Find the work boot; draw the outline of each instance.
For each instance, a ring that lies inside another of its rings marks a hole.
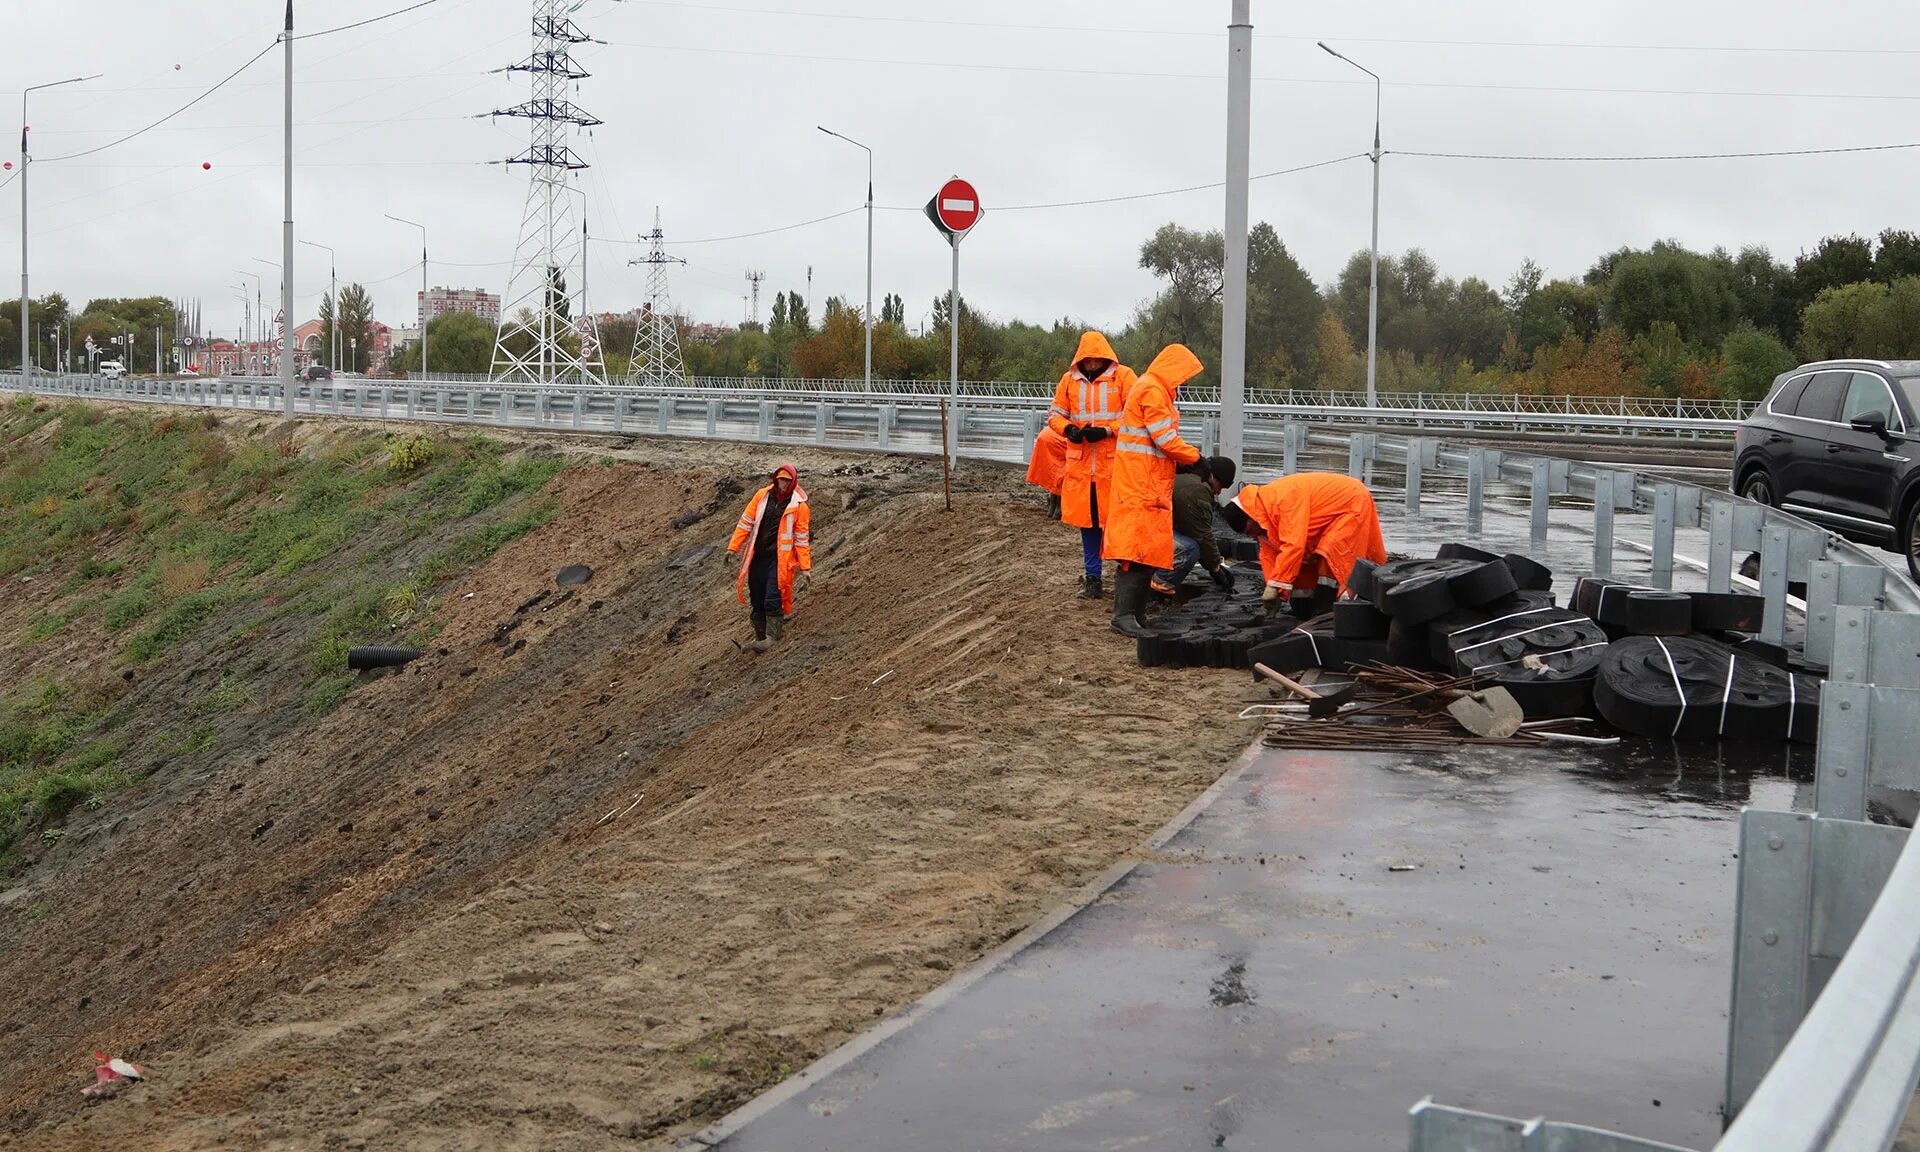
[[[1089,600],[1102,598],[1105,594],[1101,574],[1089,574],[1083,577],[1083,586],[1077,594],[1077,598]]]
[[[784,616],[777,614],[771,614],[767,619],[768,642],[768,649],[780,641],[782,637],[784,622]]]
[[[1062,513],[1062,497],[1058,494],[1049,494],[1047,507],[1049,519],[1060,520]]]
[[[1114,611],[1111,624],[1114,630],[1135,638],[1141,638],[1152,634],[1144,625],[1144,610],[1151,570],[1137,566],[1122,571],[1116,575],[1114,593]]]
[[[750,647],[755,653],[763,653],[771,647],[771,642],[768,638],[769,628],[767,615],[755,613],[751,618],[756,640]]]

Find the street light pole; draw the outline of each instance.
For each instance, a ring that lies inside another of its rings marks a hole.
[[[386,218],[417,228],[422,232],[422,285],[418,317],[422,358],[421,378],[426,378],[428,373],[427,307],[428,303],[428,240],[425,225],[388,214]]]
[[[334,250],[328,246],[309,241],[300,240],[301,243],[328,251],[330,260],[330,297],[331,327],[327,345],[329,366],[337,371],[339,367],[338,347],[339,321],[338,313],[339,309],[336,260]]]
[[[263,374],[259,356],[259,329],[264,327],[264,317],[255,315],[262,310],[258,303],[263,297],[262,277],[258,273],[235,269],[240,275],[253,277],[256,281],[255,296],[255,304],[249,306],[247,313],[247,330],[245,338],[254,356],[254,374]]]
[[[864,386],[866,391],[872,392],[873,311],[872,307],[874,202],[873,152],[868,146],[822,126],[816,126],[824,133],[854,145],[867,153],[868,165],[868,175],[866,207],[867,225],[867,247],[865,321],[865,355]]]
[[[274,267],[280,271],[282,279],[282,291],[283,297],[287,294],[285,290],[286,286],[286,273],[284,267],[276,262],[262,258],[255,257],[255,261]],[[287,330],[291,331],[291,314],[287,312],[282,312],[282,325]],[[270,356],[269,361],[270,371],[274,361]],[[280,358],[285,359],[284,355]]]
[[[29,86],[22,91],[22,125],[20,159],[21,209],[21,275],[20,326],[21,369],[24,380],[31,380],[31,364],[28,329],[29,321],[28,196],[28,168],[30,161],[27,141],[29,128],[28,113],[28,94],[35,91],[99,78],[99,74]]]
[[[1376,114],[1372,149],[1370,155],[1373,168],[1372,211],[1372,234],[1370,256],[1369,326],[1366,392],[1368,408],[1378,407],[1377,384],[1379,224],[1380,168],[1382,155],[1380,126],[1381,114],[1381,81],[1378,75],[1322,42],[1318,45],[1331,55],[1355,67],[1373,78],[1376,88]]]
[[[293,167],[293,76],[294,0],[287,0],[283,38],[285,46],[283,172],[284,184],[284,207],[281,304],[282,326],[280,377],[284,400],[284,416],[290,420],[294,417],[294,357],[293,292],[292,280],[294,264]]]
[[[1252,32],[1250,0],[1233,0],[1229,32],[1227,135],[1222,304],[1220,425],[1217,450],[1227,458],[1240,459],[1244,448],[1244,418],[1248,276],[1248,242]]]

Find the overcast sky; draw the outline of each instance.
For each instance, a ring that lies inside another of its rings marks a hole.
[[[952,173],[974,181],[990,214],[963,246],[963,291],[991,315],[1119,326],[1156,285],[1137,265],[1138,244],[1163,222],[1217,229],[1224,216],[1219,188],[1097,206],[1013,211],[1011,206],[1154,192],[1223,178],[1227,0],[982,0],[949,6],[878,0],[588,0],[574,17],[606,45],[583,45],[577,103],[606,121],[579,144],[595,242],[589,285],[596,311],[637,305],[646,271],[626,265],[658,204],[670,240],[690,241],[778,227],[858,206],[864,199],[865,155],[814,130],[821,123],[873,146],[880,205],[918,207]],[[1252,166],[1256,174],[1365,151],[1372,131],[1372,82],[1313,46],[1322,37],[1383,75],[1386,149],[1570,155],[1774,150],[1920,142],[1920,13],[1896,0],[1517,3],[1382,0],[1301,16],[1301,5],[1256,0]],[[33,294],[199,296],[217,332],[237,329],[239,269],[262,273],[272,297],[281,237],[280,51],[160,129],[91,157],[56,158],[108,142],[188,102],[274,40],[283,0],[9,0],[0,7],[0,98],[15,100],[20,86],[100,71],[104,78],[31,97]],[[367,282],[386,321],[410,323],[417,284],[417,233],[382,217],[387,212],[429,223],[435,283],[503,290],[527,184],[525,169],[492,165],[526,146],[526,122],[475,116],[526,99],[525,77],[493,72],[530,52],[527,0],[440,0],[426,9],[296,46],[296,234],[337,248],[341,279]],[[1555,275],[1578,276],[1602,251],[1668,236],[1700,248],[1761,242],[1786,259],[1828,234],[1913,226],[1920,149],[1828,157],[1598,165],[1386,157],[1382,201],[1382,248],[1424,247],[1447,276],[1478,275],[1498,285],[1528,256]],[[776,290],[804,290],[811,265],[815,315],[828,295],[863,296],[865,222],[858,213],[809,227],[730,242],[677,245],[673,296],[699,320],[739,322],[747,268],[764,269],[763,317]],[[1254,182],[1251,204],[1322,284],[1368,239],[1370,172],[1365,159]],[[916,323],[949,279],[948,248],[916,210],[877,212],[875,294],[901,292]],[[297,13],[303,31],[335,26],[403,7],[412,0],[304,0]],[[310,317],[326,284],[326,253],[297,248],[297,312]],[[0,191],[0,276],[18,264],[18,180]]]

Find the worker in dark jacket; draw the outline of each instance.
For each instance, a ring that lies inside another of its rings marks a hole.
[[[1169,596],[1182,584],[1195,564],[1202,564],[1220,589],[1231,592],[1235,579],[1218,546],[1214,533],[1215,499],[1232,485],[1237,473],[1236,463],[1228,457],[1208,457],[1176,474],[1173,495],[1174,563],[1172,568],[1155,574],[1151,586],[1156,593]]]

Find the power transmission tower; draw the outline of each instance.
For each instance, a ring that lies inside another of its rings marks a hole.
[[[686,379],[686,369],[679,342],[678,323],[672,314],[668,288],[667,266],[686,262],[666,254],[659,209],[656,205],[656,224],[649,235],[650,247],[647,257],[628,261],[630,265],[649,265],[647,302],[636,326],[635,342],[627,380],[628,384],[659,383]]]
[[[604,382],[605,372],[595,325],[584,295],[586,248],[583,227],[576,227],[572,172],[589,167],[568,145],[569,130],[602,123],[566,99],[567,86],[590,75],[571,61],[570,47],[591,40],[566,14],[576,5],[567,0],[533,0],[533,55],[507,70],[530,75],[531,100],[493,115],[527,118],[532,132],[529,150],[505,162],[529,166],[530,183],[507,291],[503,298],[491,375],[493,380],[545,384],[577,380],[582,383]]]
[[[760,287],[767,274],[763,271],[748,270],[745,275],[751,286],[751,301],[750,322],[757,323],[759,318],[758,302]]]

